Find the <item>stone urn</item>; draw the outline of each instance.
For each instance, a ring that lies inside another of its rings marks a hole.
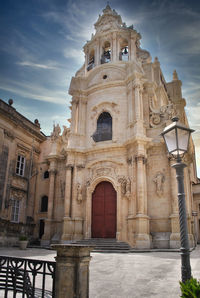
[[[25,236],[20,236],[19,241],[19,245],[20,249],[24,250],[27,249],[28,242],[28,238]]]

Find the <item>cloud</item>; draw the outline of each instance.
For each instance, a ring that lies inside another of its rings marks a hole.
[[[43,64],[39,64],[27,61],[23,61],[21,62],[17,62],[18,65],[31,67],[35,68],[48,69],[57,69],[57,67]]]
[[[71,58],[75,60],[74,62],[73,60],[73,64],[75,62],[79,64],[83,64],[84,62],[84,55],[82,51],[74,48],[66,48],[68,49],[64,49],[63,54],[64,52],[64,57],[67,58]]]
[[[2,82],[0,89],[6,91],[16,94],[19,96],[26,98],[48,102],[60,104],[66,104],[66,100],[67,92],[62,91],[50,90],[49,89],[39,85],[40,84],[36,84],[28,82],[21,82],[9,80]]]

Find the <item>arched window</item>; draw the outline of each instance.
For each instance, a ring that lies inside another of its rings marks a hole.
[[[50,172],[46,171],[44,173],[44,179],[50,178],[49,177],[49,173]]]
[[[41,199],[41,210],[39,211],[43,212],[47,212],[48,210],[48,196],[43,196]]]
[[[88,65],[87,69],[88,71],[92,69],[93,67],[94,69],[95,63],[95,54],[94,50],[91,50],[88,58]]]
[[[108,140],[112,140],[112,119],[111,115],[107,112],[102,112],[98,118],[97,123],[97,128],[95,132],[92,137],[95,142],[105,141]]]
[[[101,64],[107,63],[111,61],[111,49],[110,42],[107,41],[107,43],[106,41],[103,47],[103,52],[101,58]]]

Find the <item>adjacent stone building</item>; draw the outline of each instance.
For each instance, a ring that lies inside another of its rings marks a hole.
[[[175,170],[170,167],[174,162],[167,154],[165,145],[160,135],[166,125],[170,124],[172,116],[177,115],[182,123],[188,125],[184,108],[186,104],[181,92],[181,83],[175,70],[172,81],[167,83],[164,78],[157,58],[152,62],[149,52],[140,47],[141,36],[132,26],[128,27],[122,21],[120,15],[108,5],[95,23],[96,32],[84,46],[85,62],[83,66],[72,79],[68,93],[72,96],[71,109],[70,129],[64,125],[62,135],[59,125],[55,125],[51,136],[46,138],[39,131],[38,123],[33,124],[37,138],[29,139],[29,157],[34,155],[37,166],[37,172],[34,191],[26,199],[33,207],[29,216],[33,217],[34,228],[34,237],[40,239],[43,245],[58,242],[64,243],[72,240],[90,238],[114,238],[127,242],[133,247],[139,248],[162,247],[179,247],[180,243],[176,180]],[[184,160],[187,164],[185,171],[185,185],[188,220],[189,235],[192,245],[195,231],[192,213],[195,207],[193,200],[192,183],[197,183],[195,163],[194,145],[191,139],[188,153]],[[40,148],[40,153],[34,148]]]
[[[0,244],[17,244],[19,234],[24,233],[28,235],[33,235],[34,227],[34,206],[36,199],[35,192],[38,174],[38,163],[40,152],[40,145],[44,142],[46,138],[44,134],[40,132],[40,125],[37,119],[33,123],[17,112],[15,108],[12,106],[13,102],[11,98],[8,105],[0,99]]]

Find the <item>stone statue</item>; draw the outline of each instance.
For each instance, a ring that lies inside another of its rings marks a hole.
[[[157,193],[159,197],[163,194],[163,186],[165,179],[165,177],[163,173],[159,172],[158,172],[155,177],[153,181],[155,182],[156,186],[156,193]]]
[[[130,178],[127,179],[126,190],[126,194],[129,195],[131,194],[131,182]]]
[[[121,178],[118,180],[121,184],[121,192],[122,196],[126,196],[129,197],[131,193],[131,182],[130,178],[126,179],[124,176],[123,178]]]
[[[51,134],[51,140],[54,141],[58,138],[61,131],[59,124],[55,125],[54,123],[53,132]]]
[[[69,127],[63,125],[63,128],[62,139],[64,143],[67,143],[68,141],[70,129],[71,128],[67,128]]]

